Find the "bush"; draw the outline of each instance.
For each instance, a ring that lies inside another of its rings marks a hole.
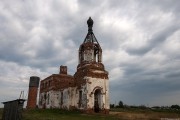
[[[180,108],[180,106],[178,105],[172,105],[171,107],[172,109],[176,109],[179,110]]]

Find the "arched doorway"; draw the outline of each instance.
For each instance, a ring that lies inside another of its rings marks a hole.
[[[98,113],[99,111],[100,113],[101,107],[101,90],[100,89],[96,89],[94,93],[94,112]]]

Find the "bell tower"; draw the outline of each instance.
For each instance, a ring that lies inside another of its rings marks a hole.
[[[102,112],[108,114],[109,112],[109,87],[108,72],[106,71],[102,62],[102,49],[95,36],[92,28],[94,23],[90,16],[87,22],[88,28],[88,32],[82,44],[80,45],[79,50],[79,64],[78,64],[76,73],[74,74],[75,82],[76,87],[77,85],[77,90],[79,94],[79,100],[78,105],[80,109],[83,109],[87,111],[85,112]]]
[[[93,20],[90,18],[92,17],[90,17],[87,22],[88,26],[88,32],[84,40],[83,45],[82,43],[79,49],[79,64],[83,65],[82,64],[90,63],[94,63],[96,62],[101,63],[102,59],[102,50],[94,34],[92,29],[93,25]]]

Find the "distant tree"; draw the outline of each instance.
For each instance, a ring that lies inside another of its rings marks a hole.
[[[178,105],[172,105],[171,108],[174,109],[180,109],[180,106]]]
[[[141,109],[145,109],[148,108],[144,105],[141,105],[137,107]]]
[[[124,106],[122,101],[119,101],[118,107],[121,108],[125,107]]]

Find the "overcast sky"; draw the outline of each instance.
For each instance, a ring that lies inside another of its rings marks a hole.
[[[93,0],[1,0],[0,3],[0,86],[0,102],[19,98],[20,92],[25,90],[25,97],[27,93],[30,76],[38,76],[42,79],[52,74],[59,73],[59,65],[67,65],[69,74],[73,75],[75,73],[78,61],[78,50],[80,45],[83,41],[87,33],[87,19],[91,16],[94,21],[93,31],[103,50],[103,62],[107,71],[109,72],[110,92],[110,99],[111,103],[118,103],[121,99],[125,104],[138,105],[142,104],[151,106],[156,105],[165,105],[180,104],[180,17],[180,0]],[[0,107],[4,106],[1,103]]]

